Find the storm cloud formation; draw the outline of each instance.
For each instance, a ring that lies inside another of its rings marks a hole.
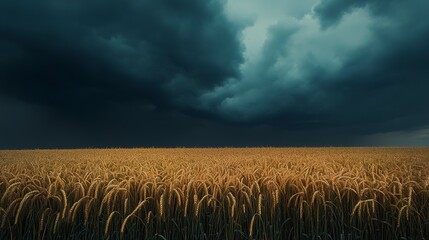
[[[131,0],[123,2],[114,0],[72,1],[18,1],[0,1],[0,108],[3,114],[0,120],[0,148],[182,146],[291,146],[362,145],[429,145],[429,137],[426,133],[429,126],[428,95],[429,85],[429,22],[423,20],[429,8],[429,2],[424,0],[400,1],[371,0],[359,1],[326,0],[286,1],[273,0],[265,3],[256,0],[242,1],[166,1]]]

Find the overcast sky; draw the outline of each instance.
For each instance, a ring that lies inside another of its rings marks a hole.
[[[49,0],[45,1],[16,0],[0,2],[0,148],[148,147],[275,146],[429,146],[429,23],[426,19],[429,11],[429,1],[425,0],[184,0],[127,0]]]

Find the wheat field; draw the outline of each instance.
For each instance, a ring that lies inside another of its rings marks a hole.
[[[177,148],[173,149],[111,149],[0,151],[0,239],[425,239],[429,234],[429,148],[253,148],[187,149]]]

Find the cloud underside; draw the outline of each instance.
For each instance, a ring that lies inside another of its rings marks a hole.
[[[5,133],[0,141],[2,146],[31,146],[31,142],[40,141],[40,146],[51,146],[52,139],[62,139],[63,146],[88,145],[179,145],[333,145],[345,143],[352,145],[381,142],[388,136],[402,134],[412,140],[411,134],[424,132],[429,123],[429,113],[426,109],[429,102],[429,46],[429,22],[424,21],[429,5],[426,0],[414,0],[409,2],[380,0],[350,1],[335,0],[305,1],[300,4],[288,1],[294,11],[279,11],[277,19],[272,20],[260,10],[260,16],[235,14],[241,9],[225,1],[153,1],[70,1],[61,0],[48,2],[26,1],[4,1],[0,6],[0,105],[8,114],[0,120],[0,130]],[[258,13],[260,6],[255,5],[244,10]],[[418,138],[416,145],[428,144],[424,138]]]

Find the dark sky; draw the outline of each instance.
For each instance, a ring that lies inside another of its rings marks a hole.
[[[273,146],[429,146],[429,40],[429,0],[266,0],[153,0],[48,0],[44,1],[24,0],[2,1],[0,6],[0,148],[146,147]]]

